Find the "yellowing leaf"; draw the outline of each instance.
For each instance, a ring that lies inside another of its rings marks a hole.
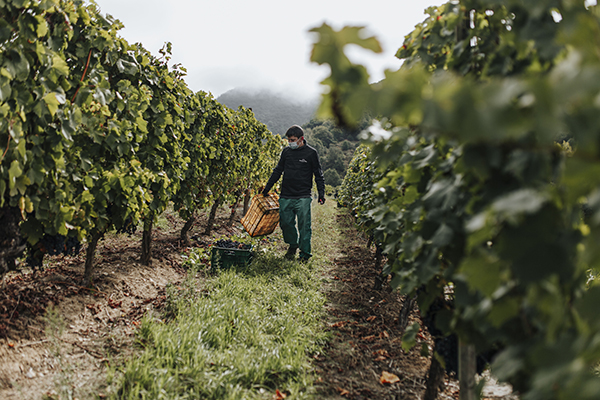
[[[3,76],[4,76],[11,80],[15,78],[14,77],[7,68],[0,68],[0,75]]]
[[[38,21],[38,25],[36,31],[38,38],[40,38],[44,36],[48,33],[48,26],[46,21],[44,17],[40,15],[36,15],[36,20]]]
[[[34,207],[33,202],[28,198],[30,197],[26,197],[25,200],[25,210],[27,213],[31,213],[34,211]]]
[[[19,198],[19,208],[21,212],[23,219],[26,219],[25,212],[24,213],[25,205],[25,199],[23,196]]]
[[[33,212],[33,204],[29,198],[27,197],[21,196],[18,203],[21,214],[24,220],[26,219],[26,213],[30,213]]]

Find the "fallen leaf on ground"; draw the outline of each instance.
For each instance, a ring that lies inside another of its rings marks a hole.
[[[370,322],[374,321],[377,317],[375,316],[371,316],[367,318],[367,321]]]
[[[349,394],[350,392],[348,390],[340,388],[341,387],[337,387],[336,389],[339,393],[341,396],[345,396]]]
[[[341,321],[334,323],[329,326],[331,327],[335,327],[335,328],[339,327],[343,327],[346,323],[348,321]]]
[[[287,396],[287,394],[280,392],[277,388],[275,395],[273,396],[273,400],[282,400],[286,398]]]
[[[400,380],[398,376],[394,374],[384,371],[383,371],[379,381],[383,384],[393,384],[399,382]]]
[[[373,355],[376,356],[375,361],[382,361],[389,357],[389,353],[385,349],[381,349],[379,350],[374,352]]]
[[[389,335],[387,331],[383,331],[382,333],[381,331],[380,337],[383,338],[389,338]]]

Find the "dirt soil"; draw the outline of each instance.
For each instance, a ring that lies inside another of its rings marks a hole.
[[[341,256],[333,260],[330,279],[333,283],[327,287],[329,323],[328,328],[333,337],[324,354],[316,358],[317,371],[320,377],[319,390],[324,397],[346,399],[421,399],[423,395],[429,366],[429,358],[421,356],[422,343],[432,349],[433,343],[428,333],[424,330],[417,335],[417,346],[407,353],[402,348],[402,331],[399,325],[399,317],[403,304],[403,297],[396,291],[392,291],[387,281],[377,287],[376,282],[381,270],[375,261],[375,247],[367,248],[367,240],[355,231],[351,215],[341,213],[338,217],[338,225],[343,232],[341,236],[345,240]],[[458,381],[447,376],[444,388],[438,395],[438,399],[458,399]],[[409,325],[421,318],[416,307],[409,316]]]
[[[167,221],[154,231],[152,266],[147,267],[139,263],[141,231],[131,237],[111,235],[100,241],[96,255],[96,268],[93,288],[80,286],[83,279],[84,250],[76,257],[53,257],[43,270],[8,274],[0,296],[0,399],[101,399],[107,397],[107,366],[120,364],[135,353],[135,329],[145,313],[160,313],[164,311],[167,284],[176,285],[185,278],[182,253],[186,249],[178,239],[183,220],[167,215]],[[367,248],[365,240],[354,230],[349,216],[340,215],[337,220],[347,236],[343,253],[334,260],[324,279],[324,288],[328,298],[327,311],[328,315],[327,328],[333,335],[324,352],[314,357],[314,364],[318,377],[318,398],[341,399],[420,399],[424,391],[429,359],[420,355],[420,345],[408,353],[402,350],[398,319],[403,299],[385,283],[380,291],[374,288],[375,278],[379,272],[375,264],[374,250]],[[221,236],[239,233],[241,228],[227,228],[226,213],[216,220],[214,233],[209,237],[201,235],[207,217],[200,218],[192,233],[197,240],[191,243],[202,246]],[[448,376],[439,399],[458,399],[458,381]],[[419,342],[432,344],[426,331],[418,335]],[[410,317],[412,322],[420,317],[415,309]],[[509,399],[501,396],[490,396],[489,399]]]

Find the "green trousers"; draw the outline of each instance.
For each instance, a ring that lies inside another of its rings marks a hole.
[[[280,226],[282,230],[284,242],[293,247],[299,247],[300,252],[299,257],[307,259],[311,257],[311,237],[312,233],[311,224],[311,204],[312,198],[289,199],[279,198],[279,204]]]

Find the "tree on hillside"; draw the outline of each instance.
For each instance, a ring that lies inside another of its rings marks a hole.
[[[333,151],[329,151],[323,159],[323,163],[326,169],[333,169],[339,172],[337,174],[343,175],[347,167],[347,163],[345,161],[342,151],[336,146],[332,149],[336,149]]]
[[[333,142],[334,141],[333,134],[330,130],[325,127],[321,125],[311,130],[311,136],[316,139],[320,141],[323,145],[329,148],[330,146]]]
[[[330,185],[334,187],[338,187],[341,183],[342,179],[337,171],[337,170],[331,168],[324,171],[324,178],[327,185]]]
[[[327,147],[325,147],[319,139],[314,139],[309,136],[309,135],[305,134],[305,138],[306,138],[308,144],[316,149],[321,158],[323,158],[327,152],[328,151]]]
[[[305,136],[309,144],[317,149],[321,158],[323,170],[335,170],[340,179],[343,179],[355,149],[360,144],[359,134],[371,124],[371,117],[365,117],[360,122],[355,129],[346,129],[336,126],[332,120],[328,119],[314,119],[303,125],[305,132]],[[327,182],[333,186],[337,186],[337,184]],[[336,182],[335,177],[332,182]]]

